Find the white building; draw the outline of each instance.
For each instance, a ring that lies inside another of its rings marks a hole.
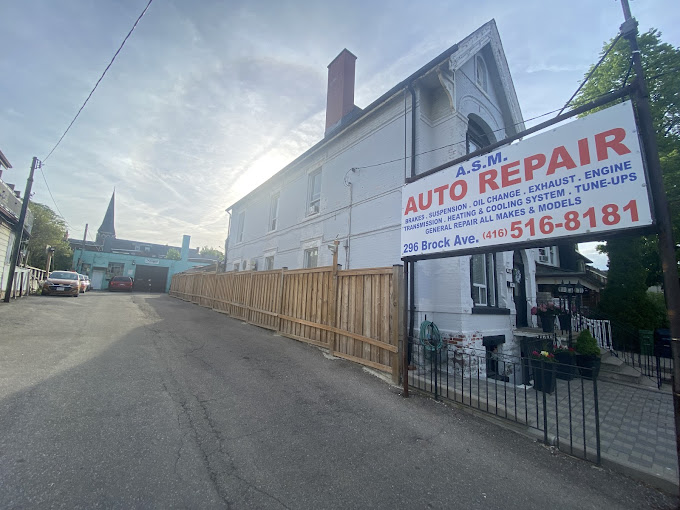
[[[332,253],[327,247],[336,239],[340,241],[339,262],[346,269],[400,265],[401,191],[406,177],[427,170],[523,130],[522,116],[495,22],[492,20],[418,70],[364,109],[354,106],[354,55],[344,49],[329,66],[326,131],[323,139],[256,189],[230,207],[230,234],[227,243],[226,270],[297,268],[331,265]],[[519,251],[422,261],[415,263],[415,330],[426,314],[452,342],[478,348],[504,342],[503,351],[509,354],[519,354],[512,335],[516,325],[531,324],[530,310],[536,299],[535,264],[538,250]]]

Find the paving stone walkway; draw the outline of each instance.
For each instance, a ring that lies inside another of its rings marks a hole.
[[[560,450],[595,461],[597,452],[595,399],[593,382],[577,377],[571,381],[557,380],[555,391],[545,397],[546,420],[543,415],[543,394],[529,386],[517,385],[491,379],[448,374],[445,369],[437,374],[439,396],[471,406],[528,426],[543,433],[547,421],[548,440],[559,446]],[[675,438],[675,428],[672,396],[667,385],[660,390],[632,385],[598,380],[597,384],[599,420],[600,450],[602,460],[622,467],[624,471],[641,473],[648,479],[659,478],[666,482],[678,484],[678,469]],[[411,385],[429,392],[434,392],[434,375],[423,366],[409,373]]]

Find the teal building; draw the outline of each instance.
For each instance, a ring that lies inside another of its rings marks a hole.
[[[95,242],[69,239],[73,252],[73,268],[78,272],[89,276],[94,290],[107,289],[109,281],[115,276],[129,276],[133,278],[134,284],[133,290],[145,292],[168,292],[172,276],[176,273],[195,267],[213,264],[217,261],[213,258],[200,257],[197,249],[190,249],[190,235],[184,235],[181,246],[165,245],[116,238],[114,221],[115,207],[115,191],[112,196],[102,224],[99,228]],[[173,249],[180,253],[180,259],[176,260],[167,258],[169,251]]]

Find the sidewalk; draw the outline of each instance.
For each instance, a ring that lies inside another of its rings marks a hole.
[[[601,462],[632,476],[665,488],[678,485],[678,469],[675,438],[675,428],[672,395],[665,385],[661,390],[597,380]],[[554,393],[546,395],[548,439],[564,452],[596,461],[597,447],[593,381],[577,378],[570,381],[558,380]],[[444,380],[439,380],[441,396],[537,429],[544,438],[543,393],[535,391],[531,386],[519,386],[490,379],[447,377],[443,371]],[[431,376],[422,369],[410,374],[422,383],[431,384]]]

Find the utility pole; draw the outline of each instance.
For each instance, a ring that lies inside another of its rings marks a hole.
[[[81,272],[79,271],[79,267],[82,259],[82,256],[85,250],[85,246],[89,224],[86,224],[85,228],[84,235],[81,247],[81,252],[79,256],[78,260],[74,268],[77,272]]]
[[[620,29],[623,36],[629,41],[636,78],[636,95],[635,100],[639,121],[639,128],[645,150],[646,161],[658,229],[660,255],[663,272],[664,291],[668,312],[672,339],[671,346],[673,363],[672,386],[676,433],[676,454],[680,462],[680,289],[675,248],[668,204],[663,182],[657,143],[649,102],[649,94],[642,66],[640,50],[637,41],[637,21],[632,17],[628,0],[621,0],[625,20]]]
[[[16,266],[18,260],[28,206],[31,194],[34,172],[36,168],[40,168],[42,164],[36,157],[33,157],[31,168],[24,193],[18,226],[18,232],[16,236],[11,258],[4,300],[6,303],[10,301],[10,297],[12,290]]]
[[[46,262],[46,278],[49,277],[50,269],[53,255],[55,251],[54,247],[48,246],[46,248],[47,261]]]

